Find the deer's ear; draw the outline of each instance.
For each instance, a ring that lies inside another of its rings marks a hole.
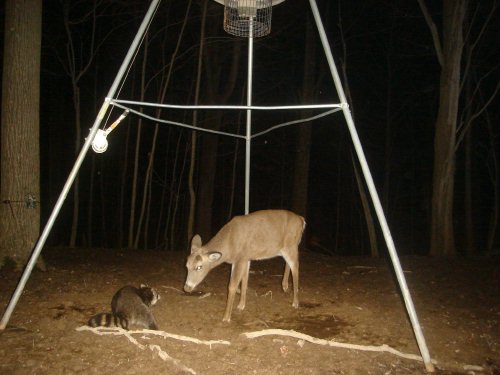
[[[202,247],[202,242],[201,237],[197,234],[192,238],[191,245],[191,253],[194,253]]]
[[[213,262],[214,261],[216,261],[220,259],[222,255],[220,252],[212,252],[208,254],[208,259]]]

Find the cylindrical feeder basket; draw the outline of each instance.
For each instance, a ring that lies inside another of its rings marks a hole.
[[[229,34],[241,37],[261,37],[269,34],[271,30],[272,6],[272,0],[224,0],[224,30]]]

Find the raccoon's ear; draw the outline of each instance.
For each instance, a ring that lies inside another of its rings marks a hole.
[[[146,284],[140,284],[140,288],[146,288],[149,286]]]
[[[192,239],[191,244],[191,253],[194,253],[202,247],[202,240],[200,236],[201,235],[196,234]]]
[[[212,252],[208,254],[208,258],[211,262],[216,261],[220,259],[222,255],[220,252]]]

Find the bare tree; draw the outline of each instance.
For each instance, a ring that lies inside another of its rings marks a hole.
[[[435,127],[434,150],[434,161],[431,226],[431,245],[430,254],[437,256],[450,256],[455,254],[453,216],[456,135],[459,104],[461,73],[461,65],[463,46],[463,29],[467,6],[467,0],[443,0],[443,21],[442,44],[437,31],[437,28],[431,18],[425,4],[424,0],[418,0],[427,22],[431,30],[436,51],[441,67],[439,108]]]
[[[0,267],[8,256],[19,268],[24,264],[33,249],[39,234],[40,218],[40,208],[38,200],[40,195],[39,123],[40,77],[40,63],[42,16],[42,2],[38,0],[6,0],[5,5],[5,17],[4,54],[2,84],[1,145],[1,184],[0,225]],[[40,260],[39,266],[44,267]]]
[[[495,240],[499,227],[500,194],[499,168],[499,164],[495,145],[493,127],[492,122],[487,115],[486,121],[488,130],[490,145],[490,160],[491,158],[489,173],[493,188],[493,203],[491,207],[490,220],[486,245],[486,254],[492,254]]]
[[[66,51],[66,59],[62,60],[66,71],[71,80],[73,106],[74,106],[75,144],[74,156],[78,155],[81,145],[81,109],[80,86],[80,81],[84,74],[88,71],[95,56],[95,34],[96,8],[92,7],[91,11],[83,18],[76,21],[71,19],[71,14],[72,5],[70,1],[64,2],[64,26],[67,38]],[[92,32],[90,40],[90,53],[84,55],[87,61],[81,61],[79,58],[80,52],[76,50],[81,46],[79,42],[75,42],[75,37],[73,33],[72,28],[75,24],[84,23],[90,15],[93,22]],[[70,235],[69,246],[73,248],[76,244],[77,231],[79,219],[79,190],[80,186],[79,181],[79,177],[77,176],[74,183],[73,190],[73,210],[72,223]]]
[[[472,168],[472,145],[471,136],[473,123],[480,117],[484,117],[489,137],[491,167],[489,169],[489,173],[492,184],[493,192],[493,203],[490,224],[490,228],[488,232],[486,244],[486,251],[491,252],[493,245],[498,219],[498,163],[495,150],[495,134],[487,110],[500,91],[500,80],[491,93],[484,95],[482,91],[482,82],[490,78],[490,74],[496,69],[492,69],[480,79],[476,79],[474,73],[470,73],[465,86],[466,103],[467,103],[457,130],[457,141],[456,150],[458,150],[460,144],[464,142],[465,162],[465,189],[464,193],[465,225],[466,252],[471,254],[475,252],[475,241],[473,220],[472,197],[473,193]],[[472,91],[472,81],[475,85],[475,89]],[[473,102],[479,104],[473,109]]]
[[[136,206],[137,196],[138,174],[140,166],[139,161],[139,154],[141,142],[143,120],[139,117],[136,133],[134,153],[133,164],[132,190],[130,197],[130,209],[128,235],[128,248],[133,248],[134,246],[136,233],[135,228]],[[149,35],[150,34],[146,33],[144,43],[144,47],[143,56],[140,73],[141,78],[140,83],[140,100],[143,101],[145,96],[146,86],[145,81],[147,61],[148,61]]]
[[[456,251],[454,239],[453,211],[455,161],[457,151],[463,140],[465,140],[466,163],[465,167],[466,189],[466,199],[465,203],[466,215],[466,237],[468,246],[473,247],[471,202],[470,197],[471,193],[470,176],[467,170],[470,166],[470,148],[467,140],[470,129],[475,120],[484,113],[498,93],[500,85],[499,83],[488,98],[481,98],[480,105],[473,111],[471,107],[481,91],[481,81],[486,80],[493,70],[485,74],[480,80],[475,80],[474,89],[469,81],[465,87],[466,105],[459,119],[459,96],[464,93],[464,84],[473,73],[471,69],[472,65],[473,53],[479,42],[498,5],[494,2],[486,19],[481,21],[480,31],[474,40],[471,40],[470,28],[467,32],[467,39],[464,39],[466,14],[468,5],[468,0],[444,0],[443,5],[443,22],[442,43],[438,34],[437,29],[426,7],[424,0],[418,0],[427,23],[431,31],[438,60],[441,66],[440,91],[440,100],[436,126],[434,146],[435,153],[432,204],[431,243],[431,255],[454,255]],[[464,50],[465,42],[468,49]]]
[[[191,135],[191,151],[189,172],[188,179],[188,184],[190,200],[187,233],[187,243],[190,243],[194,233],[195,214],[196,204],[196,193],[194,177],[195,173],[196,161],[197,135],[194,130]],[[197,75],[195,83],[195,96],[194,101],[196,106],[198,104],[200,91],[201,77],[203,58],[203,53],[205,42],[205,31],[207,14],[208,0],[204,0],[203,6],[201,27],[200,34],[200,41],[197,66]],[[198,121],[198,112],[194,110],[193,117],[193,125],[196,126]]]
[[[307,212],[310,158],[311,138],[311,123],[305,123],[300,125],[297,131],[297,144],[295,156],[295,161],[293,181],[292,204],[292,209],[297,213],[305,217]],[[317,68],[316,43],[313,25],[311,17],[308,17],[306,21],[304,64],[302,95],[302,100],[305,104],[315,99],[315,88],[317,76],[315,74]]]
[[[199,179],[202,183],[198,184],[197,195],[197,212],[196,216],[197,220],[196,227],[199,234],[204,237],[208,237],[212,236],[213,202],[214,198],[215,180],[217,169],[219,137],[217,134],[204,134],[200,139],[200,160],[204,161],[199,166]],[[203,55],[206,72],[207,70],[205,85],[207,91],[206,95],[216,103],[225,103],[233,93],[236,86],[237,78],[240,66],[241,48],[241,43],[235,41],[228,52],[231,60],[228,67],[224,65],[224,61],[229,59],[225,53],[221,53],[220,50],[212,49]],[[216,111],[210,119],[210,128],[213,130],[218,130],[222,127],[223,113],[220,111]],[[219,26],[212,22],[212,30],[215,31]]]
[[[181,132],[178,137],[176,148],[176,155],[174,163],[175,168],[172,172],[172,179],[170,187],[171,195],[169,203],[169,214],[165,229],[165,234],[164,238],[168,240],[168,249],[174,249],[176,228],[178,217],[177,213],[179,208],[181,197],[180,199],[181,194],[182,178],[186,169],[187,162],[189,159],[188,155],[192,149],[187,141],[184,147],[184,156],[182,159],[182,164],[177,178],[177,165],[178,155],[180,154],[183,137],[182,138],[183,133]]]
[[[147,202],[151,199],[151,192],[152,176],[159,129],[159,124],[156,124],[155,127],[153,137],[148,155],[148,164],[143,187],[143,194],[139,219],[135,233],[135,237],[133,247],[137,248],[141,234],[143,222],[148,218],[145,218]],[[192,1],[190,0],[188,3],[180,32],[178,37],[176,46],[168,65],[168,70],[164,71],[163,78],[160,86],[162,89],[158,95],[158,102],[164,102],[171,78],[175,60],[176,60],[189,16]],[[156,112],[156,117],[160,117],[162,110],[158,109]],[[144,232],[145,238],[147,238],[148,228],[145,228]]]
[[[484,89],[485,84],[492,81],[492,76],[499,68],[498,64],[478,74],[478,64],[474,63],[477,51],[499,5],[493,0],[485,18],[479,17],[481,4],[477,4],[471,11],[470,21],[464,48],[463,78],[462,91],[464,107],[457,130],[457,139],[456,152],[462,142],[464,146],[464,179],[465,239],[466,253],[472,254],[476,252],[476,236],[474,232],[473,197],[475,189],[472,177],[474,149],[472,143],[473,124],[478,123],[478,119],[483,117],[489,134],[489,143],[491,151],[491,164],[490,175],[493,187],[493,203],[491,220],[486,242],[486,252],[491,252],[498,218],[498,183],[498,171],[495,150],[494,134],[487,111],[500,90],[500,81],[498,81],[492,91],[486,93]],[[480,21],[481,26],[475,36],[472,32],[474,22]]]
[[[112,31],[103,37],[97,35],[98,19],[100,14],[104,12],[110,3],[96,2],[87,7],[84,3],[84,8],[81,8],[83,3],[70,0],[63,1],[63,18],[64,28],[66,35],[66,55],[59,58],[65,70],[71,81],[73,108],[74,106],[75,146],[74,155],[77,156],[81,147],[82,141],[82,131],[81,127],[82,115],[81,90],[81,84],[84,77],[90,70],[100,48]],[[80,197],[80,188],[79,177],[77,176],[74,183],[73,190],[73,209],[72,222],[70,234],[69,246],[73,248],[76,244],[79,221]]]
[[[367,228],[370,245],[370,249],[372,257],[378,257],[379,255],[376,233],[375,225],[365,185],[360,173],[358,163],[354,156],[351,147],[351,160],[362,206],[365,220]],[[352,116],[354,117],[354,110],[350,87],[349,84],[347,72],[347,48],[345,40],[344,31],[342,24],[341,7],[339,2],[339,19],[338,26],[340,31],[343,54],[341,60],[341,69],[344,80],[344,85],[346,96],[351,105]]]

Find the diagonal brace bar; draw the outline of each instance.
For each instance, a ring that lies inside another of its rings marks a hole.
[[[326,34],[319,13],[315,0],[309,0],[311,8],[318,30],[335,85],[341,104],[346,104],[342,108],[347,124],[364,176],[374,207],[377,217],[380,223],[394,269],[406,307],[427,372],[434,372],[434,367],[430,357],[429,353],[414,306],[401,266],[395,247],[394,242],[387,223],[379,197],[374,184],[372,176],[367,163],[351,113],[347,105],[347,101],[345,95]]]

